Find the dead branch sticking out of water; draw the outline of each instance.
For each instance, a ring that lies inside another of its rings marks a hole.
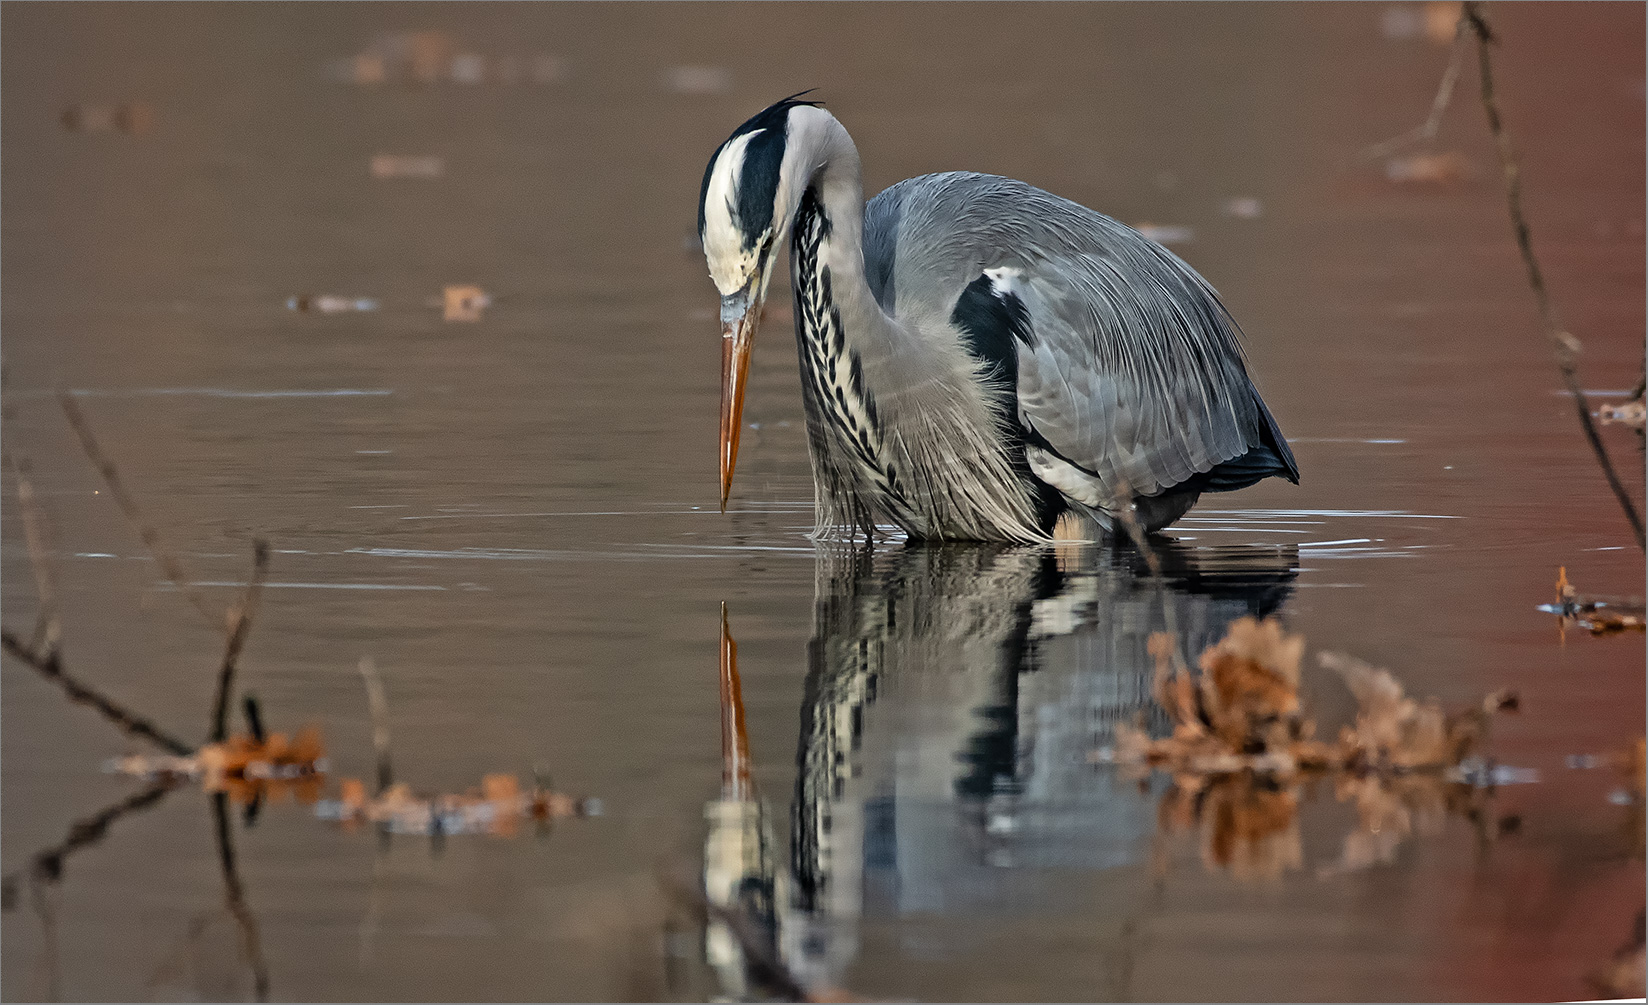
[[[358,664],[358,669],[367,693],[372,726],[372,736],[376,767],[376,794],[381,795],[392,786],[393,778],[390,741],[390,725],[386,694],[373,660],[369,657],[362,657]]]
[[[1461,18],[1456,27],[1449,62],[1433,102],[1430,113],[1424,123],[1413,129],[1390,139],[1366,147],[1359,154],[1360,160],[1373,160],[1414,144],[1426,143],[1434,139],[1439,129],[1442,118],[1450,102],[1453,91],[1462,67],[1464,47],[1462,43],[1466,30],[1465,20]]]
[[[60,643],[61,628],[57,612],[57,597],[54,571],[50,562],[47,538],[47,522],[34,491],[31,479],[29,462],[12,451],[6,451],[14,476],[30,562],[36,581],[39,608],[29,647],[30,652],[44,655],[54,653]]]
[[[229,623],[222,614],[214,610],[195,587],[180,560],[165,544],[158,531],[143,515],[134,498],[126,488],[115,464],[103,452],[95,435],[80,408],[69,393],[59,390],[58,398],[65,415],[78,437],[85,454],[102,477],[111,494],[128,521],[137,531],[143,543],[167,577],[197,611],[218,631],[227,631]]]
[[[69,675],[63,668],[60,653],[53,651],[43,656],[33,652],[11,633],[0,631],[0,643],[6,652],[60,687],[71,702],[92,707],[127,735],[150,742],[174,755],[185,756],[193,754],[194,748],[168,733],[148,719],[133,712],[88,685]]]
[[[267,572],[269,549],[267,542],[256,538],[253,543],[253,569],[242,598],[230,611],[228,617],[228,638],[225,652],[219,671],[210,739],[211,743],[223,743],[228,737],[228,714],[231,691],[239,657],[251,628]]]
[[[1489,127],[1496,141],[1505,181],[1507,203],[1514,234],[1547,336],[1552,344],[1560,374],[1574,402],[1581,426],[1609,485],[1631,525],[1637,546],[1648,551],[1642,519],[1621,481],[1592,420],[1589,404],[1577,375],[1577,357],[1582,348],[1580,341],[1563,327],[1547,291],[1543,273],[1532,248],[1530,230],[1522,206],[1520,169],[1509,134],[1504,127],[1495,93],[1489,45],[1496,41],[1479,0],[1466,0],[1462,17],[1477,39],[1481,99]]]

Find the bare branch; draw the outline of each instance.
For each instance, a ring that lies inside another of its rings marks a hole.
[[[61,628],[58,616],[54,571],[49,560],[48,525],[29,476],[31,468],[27,460],[8,450],[8,459],[14,475],[31,567],[36,580],[39,608],[30,644],[30,652],[48,655],[55,654],[61,642]]]
[[[191,585],[192,580],[175,554],[167,548],[156,529],[144,517],[135,500],[126,488],[115,465],[103,452],[84,415],[70,393],[59,391],[58,398],[65,415],[79,438],[84,451],[103,479],[111,494],[129,522],[137,531],[143,543],[169,580],[178,588],[188,602],[217,630],[226,631],[225,618],[207,603],[202,594]]]
[[[54,651],[42,656],[31,651],[13,633],[0,631],[0,643],[6,652],[60,686],[72,702],[91,706],[128,735],[148,741],[175,755],[188,757],[196,748],[175,738],[150,721],[126,709],[113,700],[67,674],[62,668],[60,654]]]
[[[1419,126],[1395,137],[1366,147],[1358,156],[1363,160],[1373,160],[1413,144],[1427,142],[1435,138],[1462,68],[1466,27],[1466,20],[1462,17],[1456,29],[1448,64],[1426,121]]]
[[[366,689],[372,723],[373,741],[377,767],[377,793],[381,795],[392,784],[393,776],[390,746],[390,726],[386,693],[374,662],[370,657],[364,657],[359,661],[358,669]]]
[[[220,667],[213,715],[211,741],[221,743],[227,738],[227,725],[230,694],[239,656],[245,645],[258,604],[267,570],[269,550],[266,540],[258,539],[254,541],[254,560],[252,573],[241,600],[230,612],[227,647]]]
[[[1555,307],[1548,294],[1542,270],[1532,248],[1530,229],[1522,207],[1520,169],[1509,134],[1504,127],[1495,93],[1489,44],[1495,40],[1479,1],[1467,0],[1463,9],[1463,20],[1475,34],[1477,41],[1481,99],[1490,130],[1496,141],[1505,180],[1506,197],[1513,231],[1547,335],[1553,346],[1557,364],[1567,389],[1573,399],[1581,426],[1602,470],[1632,529],[1637,544],[1646,550],[1643,521],[1615,469],[1591,417],[1589,405],[1577,375],[1577,356],[1582,347],[1578,339],[1562,327]]]

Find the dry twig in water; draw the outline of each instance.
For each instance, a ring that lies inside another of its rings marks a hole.
[[[216,630],[227,631],[228,625],[223,615],[213,609],[195,587],[177,556],[167,548],[154,526],[145,519],[135,500],[126,488],[115,465],[103,452],[82,411],[69,393],[60,391],[57,398],[71,426],[75,431],[88,458],[101,476],[120,509],[164,573],[185,598]]]
[[[1527,272],[1529,284],[1535,296],[1546,333],[1552,344],[1560,374],[1574,402],[1581,426],[1612,491],[1629,521],[1639,548],[1646,548],[1643,522],[1630,496],[1620,480],[1592,419],[1589,404],[1577,375],[1577,357],[1582,347],[1578,339],[1561,325],[1556,309],[1548,294],[1542,270],[1532,249],[1530,229],[1522,208],[1520,168],[1509,135],[1504,127],[1495,94],[1489,45],[1496,41],[1478,0],[1467,0],[1463,8],[1463,18],[1477,39],[1481,99],[1490,130],[1495,138],[1504,175],[1508,209],[1517,245]]]
[[[381,795],[392,786],[393,776],[390,742],[390,725],[386,694],[373,660],[369,657],[362,657],[358,664],[358,671],[362,678],[367,693],[372,725],[372,736],[376,765],[376,794]]]
[[[1413,144],[1427,142],[1435,138],[1448,105],[1461,70],[1464,47],[1462,43],[1465,33],[1465,24],[1462,18],[1456,27],[1449,61],[1426,121],[1419,126],[1400,135],[1364,148],[1358,156],[1363,160],[1373,160]]]
[[[149,720],[136,714],[89,686],[70,676],[62,667],[60,653],[55,651],[43,657],[31,651],[17,638],[8,632],[0,632],[0,642],[6,652],[60,686],[72,702],[90,706],[128,735],[148,741],[175,755],[186,756],[194,753],[194,748],[169,734]]]
[[[241,600],[228,614],[228,637],[225,653],[219,670],[210,741],[221,744],[228,736],[228,711],[233,682],[240,654],[244,647],[259,601],[268,566],[269,547],[266,541],[257,538],[253,543],[254,555],[252,573]]]

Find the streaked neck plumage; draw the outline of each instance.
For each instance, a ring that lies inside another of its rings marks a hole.
[[[799,107],[790,111],[786,153],[776,208],[788,222],[796,330],[814,476],[817,537],[841,530],[872,534],[879,522],[893,522],[915,536],[1045,540],[1028,491],[1017,473],[991,403],[984,398],[980,361],[967,354],[952,330],[918,332],[883,310],[868,282],[863,238],[865,213],[860,160],[856,146],[840,123],[822,109]]]

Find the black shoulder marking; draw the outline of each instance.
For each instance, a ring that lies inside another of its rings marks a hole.
[[[1017,387],[1017,344],[1034,345],[1027,311],[1019,298],[1011,294],[1002,295],[994,289],[989,277],[982,275],[965,288],[955,304],[950,320],[962,331],[965,344],[970,353],[993,369],[995,380],[1011,391]]]
[[[705,227],[705,203],[708,187],[716,162],[727,145],[740,136],[763,130],[746,145],[742,174],[739,181],[737,211],[745,248],[753,248],[772,221],[772,212],[784,151],[789,109],[799,106],[819,107],[823,102],[797,100],[809,90],[781,99],[745,121],[718,147],[707,164],[701,186],[697,231],[702,240]]]

